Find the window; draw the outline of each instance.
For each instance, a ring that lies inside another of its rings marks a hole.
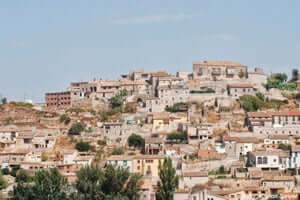
[[[268,161],[267,157],[263,157],[263,164],[267,164],[268,162]]]
[[[258,157],[257,160],[257,164],[262,164],[262,157]]]

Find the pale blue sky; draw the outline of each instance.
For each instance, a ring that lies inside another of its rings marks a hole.
[[[135,68],[143,68],[147,70],[164,69],[173,73],[178,70],[185,71],[192,71],[192,61],[201,60],[234,60],[252,67],[262,67],[268,72],[290,72],[292,68],[300,66],[299,54],[300,50],[300,28],[299,24],[300,14],[300,0],[294,0],[285,1],[279,0],[210,0],[204,1],[198,0],[75,0],[1,0],[0,8],[0,94],[7,96],[11,100],[23,100],[24,96],[37,102],[43,101],[44,92],[59,91],[66,89],[71,81],[89,80],[94,78],[115,79],[121,74]]]

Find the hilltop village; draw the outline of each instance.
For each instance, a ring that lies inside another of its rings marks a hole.
[[[149,72],[142,70],[135,70],[127,74],[122,74],[118,80],[92,80],[84,82],[71,82],[69,86],[61,91],[45,93],[45,104],[34,104],[2,100],[0,108],[0,162],[2,170],[1,181],[5,183],[1,190],[4,196],[16,195],[24,177],[32,177],[40,170],[57,169],[69,185],[76,184],[77,194],[84,191],[79,188],[80,175],[79,171],[86,166],[96,166],[102,169],[112,166],[125,169],[131,174],[139,174],[138,198],[128,197],[128,199],[159,200],[158,195],[162,187],[162,163],[171,160],[171,164],[176,173],[177,180],[173,190],[173,200],[261,200],[268,199],[297,200],[300,193],[299,177],[300,157],[300,77],[296,68],[291,72],[291,76],[281,73],[266,75],[262,69],[256,68],[251,72],[246,65],[231,61],[195,61],[190,72],[178,72],[174,75],[164,71]],[[94,199],[86,196],[80,199]],[[74,188],[67,191],[68,196]]]

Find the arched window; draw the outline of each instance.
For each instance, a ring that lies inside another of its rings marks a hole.
[[[267,157],[263,157],[263,164],[267,164],[268,160]]]
[[[262,157],[258,157],[257,160],[257,164],[262,164]]]

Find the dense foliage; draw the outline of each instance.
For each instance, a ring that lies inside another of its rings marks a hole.
[[[83,200],[121,199],[126,200],[138,200],[140,196],[139,194],[141,182],[141,175],[135,174],[131,174],[127,169],[120,167],[115,167],[111,165],[107,166],[104,171],[96,165],[92,166],[87,166],[80,169],[77,173],[78,178],[76,182],[75,186],[78,192],[74,195],[76,199]]]
[[[290,151],[291,149],[291,145],[287,145],[282,143],[280,144],[279,144],[278,148],[285,151]]]
[[[16,182],[18,183],[22,182],[23,183],[30,182],[32,179],[28,173],[29,172],[27,172],[24,170],[19,170],[16,176]]]
[[[124,153],[124,149],[121,147],[117,147],[112,150],[112,155],[123,155]]]
[[[20,182],[14,187],[12,200],[16,200],[33,200],[31,199],[40,200],[46,200],[44,199],[53,200],[57,200],[66,199],[66,189],[67,183],[63,176],[59,173],[57,169],[50,169],[49,171],[43,170],[36,172],[34,177],[33,178],[33,182],[32,184],[28,184],[23,182]]]
[[[120,92],[110,99],[110,104],[113,109],[118,108],[122,109],[123,107],[124,102],[124,98],[128,95],[128,91],[125,89],[121,90]]]
[[[257,95],[257,96],[248,95],[244,95],[239,98],[240,103],[243,108],[244,109],[249,112],[249,111],[251,112],[259,110],[263,108],[272,108],[279,109],[281,105],[287,104],[289,102],[286,100],[283,101],[279,100],[272,99],[270,100],[266,99],[265,102],[263,99],[262,101],[262,96]]]
[[[172,141],[170,142],[180,143],[187,140],[187,138],[186,134],[182,133],[171,133],[167,135],[167,140]]]
[[[73,124],[72,125],[68,132],[69,135],[80,135],[81,132],[84,131],[85,128],[83,124],[79,122],[77,122]]]
[[[0,175],[0,190],[7,188],[8,184],[8,183],[3,176],[1,172]]]
[[[177,103],[172,106],[168,107],[167,107],[164,109],[168,112],[180,112],[187,111],[188,107],[188,105],[189,104],[185,103],[180,102],[182,103]]]
[[[87,142],[86,142],[81,141],[77,143],[76,146],[75,146],[78,151],[82,152],[86,152],[90,150],[91,148],[90,144]]]
[[[156,200],[173,200],[174,196],[174,191],[178,188],[179,182],[179,178],[176,174],[176,172],[175,168],[172,167],[172,161],[170,158],[166,158],[163,163],[162,165],[160,162],[159,169],[159,177],[160,179],[158,183],[156,195]]]
[[[128,145],[131,147],[140,147],[140,148],[144,147],[145,143],[145,142],[144,138],[139,135],[135,134],[133,134],[129,136],[128,139]]]
[[[299,79],[297,77],[293,77],[295,76],[299,73],[295,71],[293,71],[293,76],[290,82],[286,82],[287,80],[287,75],[284,73],[278,73],[274,74],[270,77],[267,80],[266,89],[277,88],[281,90],[293,91],[297,89],[297,84],[294,82]]]
[[[189,92],[192,94],[199,94],[212,93],[216,93],[214,92],[216,91],[211,88],[207,88],[203,90],[193,90]]]
[[[66,125],[70,123],[71,119],[68,115],[64,114],[62,116],[61,114],[59,121],[60,119],[60,123],[62,123],[66,124]]]

